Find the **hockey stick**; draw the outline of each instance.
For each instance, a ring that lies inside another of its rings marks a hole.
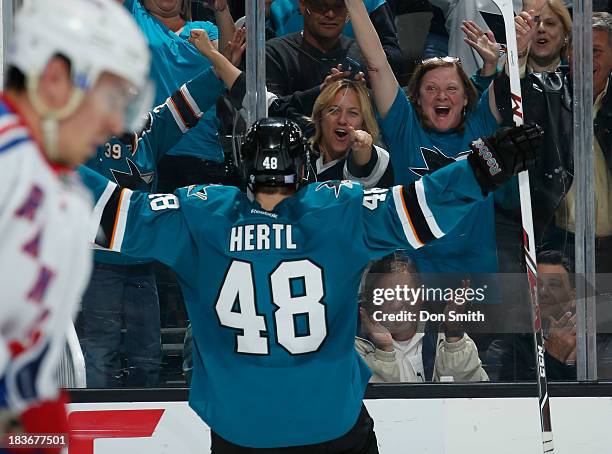
[[[534,337],[539,403],[540,416],[543,445],[543,453],[548,454],[554,453],[550,408],[544,357],[543,337],[537,287],[537,268],[530,188],[528,171],[523,171],[518,174],[523,234],[523,243],[529,286],[533,319]],[[511,99],[514,123],[518,126],[523,124],[522,100],[513,5],[512,0],[493,0],[501,11],[503,16],[506,36],[507,50],[507,62],[509,70]]]

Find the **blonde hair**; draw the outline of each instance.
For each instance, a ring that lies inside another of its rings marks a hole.
[[[547,0],[546,4],[557,17],[560,21],[564,32],[564,43],[560,51],[560,58],[567,58],[572,34],[572,19],[569,11],[562,0]]]
[[[367,132],[372,136],[373,142],[376,142],[379,134],[379,129],[368,90],[362,83],[347,79],[341,79],[325,87],[316,99],[311,116],[309,119],[315,126],[315,135],[308,140],[312,146],[319,144],[322,138],[322,133],[321,122],[325,110],[332,105],[338,93],[342,90],[351,90],[356,94],[363,119],[363,124],[361,129]]]
[[[568,9],[565,5],[561,0],[547,0],[546,4],[547,4],[552,11],[558,16],[561,22],[566,36],[570,36],[572,32],[572,19]]]

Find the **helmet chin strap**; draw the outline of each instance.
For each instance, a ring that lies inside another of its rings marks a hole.
[[[26,80],[26,87],[30,102],[37,114],[39,114],[42,120],[42,128],[44,151],[50,161],[60,163],[61,161],[59,154],[59,122],[73,114],[81,103],[84,97],[84,91],[78,87],[73,87],[69,100],[61,109],[50,109],[38,95],[37,91],[39,78],[39,75],[30,75]]]

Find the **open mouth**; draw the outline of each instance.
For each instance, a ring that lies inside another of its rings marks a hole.
[[[537,45],[544,46],[548,44],[549,42],[548,40],[544,38],[539,38],[541,39],[537,39],[536,42]]]
[[[439,106],[434,108],[435,115],[438,117],[444,118],[448,116],[450,112],[450,107],[443,106]]]
[[[335,135],[337,139],[342,141],[345,140],[348,135],[348,133],[345,129],[341,128],[338,128],[334,130],[334,135]]]

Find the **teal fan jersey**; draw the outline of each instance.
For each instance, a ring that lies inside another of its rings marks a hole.
[[[158,163],[165,153],[180,141],[184,135],[197,125],[205,112],[213,106],[223,85],[211,68],[207,68],[192,80],[182,85],[163,103],[153,109],[147,116],[147,127],[138,133],[127,133],[121,138],[112,136],[105,145],[98,148],[95,156],[84,164],[114,182],[120,186],[140,190],[150,190],[155,187],[155,177]],[[122,254],[99,249],[94,251],[94,258],[96,262],[126,265],[141,263],[146,260],[135,259]]]
[[[349,181],[314,183],[278,204],[273,211],[266,211],[235,188],[220,186],[193,186],[168,194],[151,194],[123,189],[85,168],[81,170],[85,182],[93,191],[97,201],[94,212],[102,225],[96,241],[100,246],[135,256],[153,257],[176,270],[193,328],[193,376],[189,404],[214,431],[231,442],[248,447],[282,447],[317,443],[337,438],[349,430],[356,421],[370,373],[354,349],[359,281],[368,261],[383,257],[399,248],[412,249],[434,240],[449,230],[483,197],[467,161],[460,161],[407,186],[364,191],[360,185]]]
[[[213,23],[202,21],[187,21],[182,29],[176,33],[166,27],[162,22],[147,11],[140,0],[125,0],[124,5],[130,12],[148,41],[152,57],[151,77],[156,86],[156,96],[154,101],[156,105],[161,104],[186,82],[194,78],[204,70],[212,66],[209,60],[202,55],[188,40],[192,29],[202,29],[206,31],[211,41],[219,40],[219,33],[217,28]],[[216,108],[214,105],[204,112],[202,120],[174,146],[166,154],[176,156],[191,156],[216,161],[223,161],[223,153],[217,131],[220,125],[216,112]],[[212,85],[210,89],[215,96],[221,96],[221,92],[213,92],[218,88]]]

